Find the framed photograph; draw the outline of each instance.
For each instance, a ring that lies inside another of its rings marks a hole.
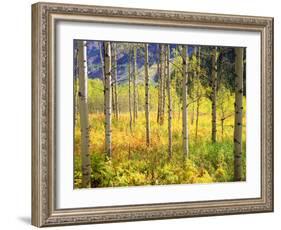
[[[166,11],[48,3],[37,3],[32,6],[32,199],[32,224],[39,227],[61,225],[129,221],[267,212],[273,211],[273,18],[265,17]]]

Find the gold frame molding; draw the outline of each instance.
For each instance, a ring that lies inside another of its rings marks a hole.
[[[226,15],[141,9],[80,5],[49,3],[37,3],[32,5],[32,224],[39,227],[48,226],[115,222],[189,217],[266,212],[273,212],[273,18],[267,17]],[[90,208],[56,209],[55,204],[55,121],[55,63],[54,58],[55,46],[54,41],[55,25],[58,20],[99,22],[123,24],[153,25],[179,27],[249,31],[258,31],[261,35],[261,144],[261,198],[226,200],[189,202],[118,206]]]

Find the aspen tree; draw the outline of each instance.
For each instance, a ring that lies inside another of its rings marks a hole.
[[[105,80],[104,65],[104,61],[102,49],[103,49],[102,44],[102,42],[98,42],[99,46],[99,53],[101,65],[102,74],[103,88],[104,86],[103,93],[104,99],[105,97]],[[105,99],[104,101],[104,105],[103,103],[104,109],[104,117],[105,115]]]
[[[150,122],[149,105],[149,75],[148,70],[149,66],[148,59],[148,44],[145,44],[145,79],[145,109],[146,127],[146,143],[149,147],[150,143]]]
[[[188,74],[187,65],[188,67],[187,60],[187,48],[184,44],[182,47],[182,68],[183,68],[182,72],[183,76],[182,89],[182,99],[183,103],[182,108],[182,128],[183,148],[183,156],[185,160],[188,156],[188,123],[187,121],[188,117],[187,100],[187,96],[188,78]]]
[[[105,52],[104,56],[105,62],[104,61],[105,73],[105,103],[106,107],[105,112],[106,112],[105,117],[105,151],[109,159],[112,155],[111,140],[111,105],[112,101],[111,82],[111,43],[109,42],[104,42],[104,52]]]
[[[163,45],[163,71],[162,88],[162,96],[163,94],[162,98],[163,102],[162,100],[162,114],[163,118],[162,119],[164,123],[165,114],[166,104],[166,91],[167,81],[166,83],[167,79],[167,67],[166,63],[167,64],[166,60],[167,56],[166,51],[167,51],[166,49],[166,45]]]
[[[87,72],[87,41],[78,41],[78,62],[79,90],[79,94],[78,92],[79,98],[80,119],[81,133],[81,147],[82,169],[82,187],[87,188],[91,186],[91,182],[90,178],[91,174],[91,166],[89,150],[89,135],[88,112],[88,87],[87,83],[88,79]]]
[[[160,115],[161,105],[160,94],[161,92],[160,88],[161,82],[160,76],[161,78],[160,71],[160,61],[161,57],[160,50],[161,52],[160,47],[160,46],[158,43],[157,48],[158,52],[157,67],[158,84],[158,101],[157,116],[157,123],[161,122],[160,121]]]
[[[241,181],[242,179],[242,123],[243,105],[242,100],[243,102],[243,48],[235,48],[235,111],[234,132],[234,180],[237,181]]]
[[[198,62],[197,71],[198,71],[196,75],[196,95],[197,99],[196,108],[196,120],[195,137],[196,141],[198,137],[198,130],[199,120],[200,104],[201,99],[200,84],[200,79],[199,79],[201,75],[201,48],[199,45],[198,50]]]
[[[138,116],[138,109],[137,92],[137,51],[136,44],[133,48],[133,72],[134,70],[133,77],[133,122],[135,123]]]
[[[195,101],[197,100],[196,97],[196,95],[197,97],[196,92],[194,96],[193,93],[194,91],[195,93],[196,82],[197,84],[196,78],[197,80],[197,69],[195,68],[194,67],[192,75],[192,79],[193,85],[191,90],[189,91],[193,91],[191,93],[193,102],[192,103],[192,108],[191,119],[190,117],[191,121],[191,125],[193,125],[194,121],[195,113]],[[194,46],[193,51],[193,55],[191,56],[194,56],[196,60],[197,56],[197,46]],[[192,70],[192,64],[190,60],[189,65]],[[193,59],[193,57],[190,58]]]
[[[172,103],[171,88],[171,84],[170,69],[169,65],[170,53],[170,47],[171,46],[167,45],[166,50],[166,65],[167,83],[167,88],[168,106],[168,149],[169,159],[171,159],[172,155]]]
[[[115,42],[114,46],[112,43],[112,78],[112,97],[113,111],[116,119],[118,120],[119,118],[118,94],[118,86],[117,81],[118,83],[117,72],[117,45]]]
[[[129,47],[129,55],[128,70],[128,90],[129,98],[128,96],[129,111],[130,119],[129,123],[130,127],[130,131],[132,132],[132,109],[131,94],[131,50]]]
[[[160,99],[159,114],[159,124],[162,125],[163,125],[164,119],[164,110],[163,112],[164,106],[164,89],[165,83],[164,85],[165,73],[165,65],[164,61],[165,61],[164,49],[164,45],[162,43],[160,46],[160,84],[159,88],[160,92],[160,96],[159,101]]]
[[[74,127],[75,127],[77,122],[78,106],[78,86],[79,82],[78,79],[79,81],[78,64],[78,47],[74,50],[75,64],[74,63],[75,68],[74,83],[73,81],[74,85]]]
[[[211,56],[212,58],[212,62],[211,81],[211,86],[212,90],[211,94],[212,108],[212,142],[215,143],[216,141],[216,135],[217,131],[216,126],[216,112],[217,104],[216,106],[217,90],[217,47],[216,47],[214,48],[213,48]]]

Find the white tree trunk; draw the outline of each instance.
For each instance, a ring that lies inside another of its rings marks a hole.
[[[114,89],[115,89],[114,85],[115,79],[115,64],[114,47],[114,43],[111,43],[111,112],[114,116],[116,115],[115,110],[115,96],[114,96],[115,94]]]
[[[137,55],[137,51],[136,46],[134,46],[133,51],[133,67],[134,71],[133,76],[133,120],[135,124],[138,114],[138,109],[137,92],[137,61],[136,57]]]
[[[145,44],[145,79],[145,109],[146,127],[146,143],[148,147],[150,144],[150,122],[149,105],[149,75],[148,71],[149,67],[148,58],[148,44]]]
[[[112,57],[112,64],[113,62],[112,68],[113,66],[112,73],[112,99],[114,107],[113,108],[114,114],[116,119],[118,120],[119,118],[118,95],[117,77],[117,46],[118,45],[114,44],[114,47],[112,43],[112,52],[113,50]]]
[[[166,50],[167,52],[166,47],[167,46],[163,45],[163,79],[162,84],[163,82],[162,89],[163,98],[162,107],[163,107],[162,109],[162,113],[163,119],[162,117],[163,123],[165,118],[166,101],[166,85],[167,81],[166,83],[167,77],[167,64],[166,66],[167,62],[166,57],[167,59]]]
[[[78,87],[79,89],[78,85],[79,83],[78,62],[78,47],[74,50],[75,60],[76,60],[75,63],[75,67],[76,67],[75,71],[74,82],[74,127],[76,126],[77,122],[78,106]]]
[[[105,62],[105,104],[106,108],[105,121],[105,151],[109,159],[112,155],[111,142],[111,105],[112,101],[111,84],[111,46],[110,42],[104,42],[105,56],[104,54]]]
[[[162,125],[163,125],[164,119],[164,110],[163,112],[164,106],[164,84],[165,68],[164,64],[165,60],[164,50],[164,46],[162,43],[160,46],[160,76],[159,74],[160,79],[160,83],[159,88],[160,92],[160,96],[159,101],[160,99],[159,114],[159,124]]]
[[[102,71],[102,78],[104,85],[105,83],[105,79],[104,64],[103,56],[102,52],[103,54],[102,49],[102,42],[98,42],[99,46],[99,52],[101,65],[102,69],[101,67]]]
[[[79,83],[80,115],[81,137],[81,147],[82,169],[82,188],[86,188],[91,186],[90,180],[91,172],[91,166],[89,150],[89,136],[88,113],[88,103],[87,99],[88,95],[87,83],[88,79],[87,72],[87,43],[83,41],[78,41],[78,66]]]
[[[243,102],[242,104],[243,98],[243,48],[235,48],[235,102],[235,107],[234,140],[234,180],[237,181],[241,181],[242,179],[242,126],[243,106]]]
[[[161,51],[159,43],[157,46],[158,56],[157,63],[157,67],[158,83],[158,101],[157,116],[157,123],[161,122],[160,121],[160,110],[161,110],[160,108],[161,104],[160,97],[161,90],[160,89],[160,62],[161,56],[160,51]]]
[[[168,106],[168,151],[169,159],[171,159],[172,155],[172,103],[171,88],[171,84],[170,69],[169,65],[170,53],[170,47],[171,46],[167,45],[166,54],[166,70],[167,78],[167,88]]]
[[[197,142],[198,134],[199,119],[200,105],[201,98],[200,85],[201,68],[201,49],[199,45],[198,50],[198,68],[197,66],[198,73],[196,75],[196,95],[197,99],[196,108],[196,122],[195,135],[195,139]]]
[[[217,79],[217,47],[214,47],[212,51],[212,64],[211,81],[212,91],[211,95],[212,105],[212,142],[215,143],[216,141],[216,135],[217,131],[216,126],[216,103]]]
[[[128,92],[129,96],[128,100],[129,108],[129,113],[130,119],[129,121],[130,131],[132,134],[132,109],[131,94],[131,49],[129,49],[129,55],[128,70]]]
[[[105,81],[104,65],[104,61],[102,49],[102,42],[98,42],[99,46],[100,62],[101,62],[102,76],[103,85],[104,89],[103,90],[103,95],[105,99]],[[103,103],[104,109],[104,117],[105,115],[105,106],[106,108],[105,104],[105,100],[104,101],[104,105]]]
[[[111,77],[111,96],[112,94],[111,103],[111,112],[115,117],[115,100],[114,93],[115,95],[114,90],[114,76],[113,65],[111,68],[111,74],[112,72]],[[112,62],[113,60],[113,55],[112,57]]]
[[[182,119],[182,126],[183,144],[183,155],[185,159],[188,157],[188,123],[187,121],[188,117],[187,100],[187,96],[188,78],[188,74],[187,65],[188,67],[187,60],[187,48],[188,47],[184,46],[182,48],[182,58],[183,64],[182,62],[183,71],[182,69],[183,75],[183,79],[182,88],[183,86],[182,93],[183,108],[182,114],[183,112]]]

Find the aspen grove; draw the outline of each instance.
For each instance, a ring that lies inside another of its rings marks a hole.
[[[206,183],[240,181],[246,181],[246,49],[242,47],[228,47],[173,44],[137,43],[102,41],[90,41],[74,40],[73,64],[74,88],[74,188],[115,187],[126,186]]]

